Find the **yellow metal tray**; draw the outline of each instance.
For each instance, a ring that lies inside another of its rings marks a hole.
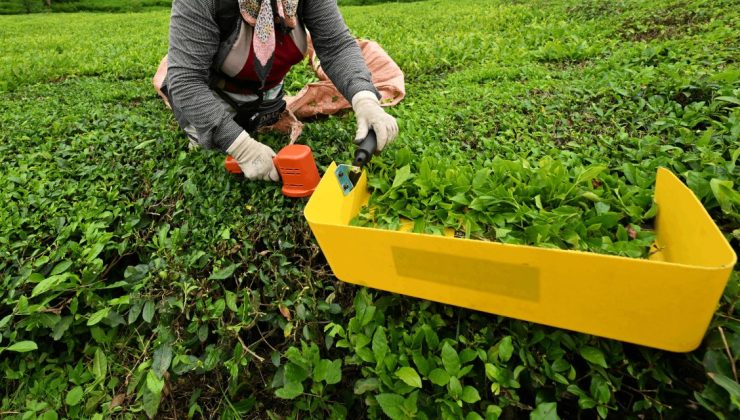
[[[332,163],[307,204],[304,215],[335,276],[345,282],[485,312],[676,352],[688,352],[699,346],[736,261],[736,255],[699,201],[687,187],[667,169],[658,169],[654,200],[657,204],[656,245],[659,250],[648,259],[636,259],[583,252],[542,248],[424,234],[349,226],[350,221],[368,201],[367,180],[364,172],[353,192],[345,197],[334,174],[336,165]]]

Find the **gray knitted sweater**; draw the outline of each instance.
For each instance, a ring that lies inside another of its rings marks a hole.
[[[197,130],[199,141],[204,148],[215,148],[226,151],[243,129],[234,120],[209,87],[209,81],[214,72],[218,72],[234,43],[238,28],[222,42],[216,18],[216,0],[175,0],[172,7],[169,35],[168,67],[166,84],[176,118],[182,127],[189,123]],[[311,36],[317,55],[326,74],[341,93],[349,101],[358,92],[368,90],[378,94],[372,82],[371,75],[362,57],[359,47],[351,35],[339,11],[335,0],[301,0],[303,13],[299,18]]]

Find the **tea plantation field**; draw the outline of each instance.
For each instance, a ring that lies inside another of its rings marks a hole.
[[[737,418],[740,407],[737,361],[740,356],[740,271],[734,271],[700,348],[688,354],[671,353],[349,285],[334,278],[302,215],[305,201],[284,198],[278,185],[240,180],[223,171],[223,154],[187,148],[188,141],[149,83],[167,47],[167,9],[121,14],[89,13],[0,16],[0,415],[12,418],[303,418],[538,419],[571,418]],[[432,0],[342,7],[353,34],[378,40],[406,73],[407,99],[389,111],[399,120],[400,136],[369,167],[374,202],[383,212],[363,213],[356,223],[391,228],[411,216],[419,233],[452,228],[472,238],[643,257],[652,237],[653,189],[657,167],[669,167],[694,191],[736,251],[740,248],[740,10],[735,0],[561,0]],[[332,161],[351,161],[355,118],[347,114],[308,123],[300,140],[311,146],[322,172]],[[294,93],[313,77],[303,64],[289,75],[288,90]],[[278,150],[287,139],[271,134],[261,139]]]

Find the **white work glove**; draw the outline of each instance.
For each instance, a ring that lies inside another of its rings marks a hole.
[[[251,180],[279,181],[279,177],[278,172],[273,163],[273,158],[276,154],[271,148],[253,139],[246,131],[242,132],[227,150],[227,153],[233,157],[237,162],[245,177]]]
[[[374,93],[370,91],[361,91],[354,95],[352,99],[352,107],[356,115],[357,123],[357,130],[355,138],[355,143],[359,144],[367,135],[370,127],[375,131],[377,139],[377,151],[381,151],[386,145],[394,140],[398,133],[398,126],[395,118],[384,111],[380,105],[379,101]]]

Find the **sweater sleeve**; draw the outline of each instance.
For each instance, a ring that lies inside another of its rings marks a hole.
[[[364,90],[371,91],[380,99],[380,96],[373,84],[371,74],[361,54],[360,48],[350,33],[337,5],[336,0],[302,0],[306,2],[303,12],[303,22],[310,33],[317,55],[326,74],[344,97],[351,102],[353,96],[357,93]]]
[[[191,124],[197,131],[201,145],[206,148],[217,148],[225,152],[243,130],[233,119],[209,87],[208,82],[212,64],[220,43],[219,27],[215,20],[215,0],[174,0],[172,8],[169,37],[167,85],[173,104],[182,118]]]

